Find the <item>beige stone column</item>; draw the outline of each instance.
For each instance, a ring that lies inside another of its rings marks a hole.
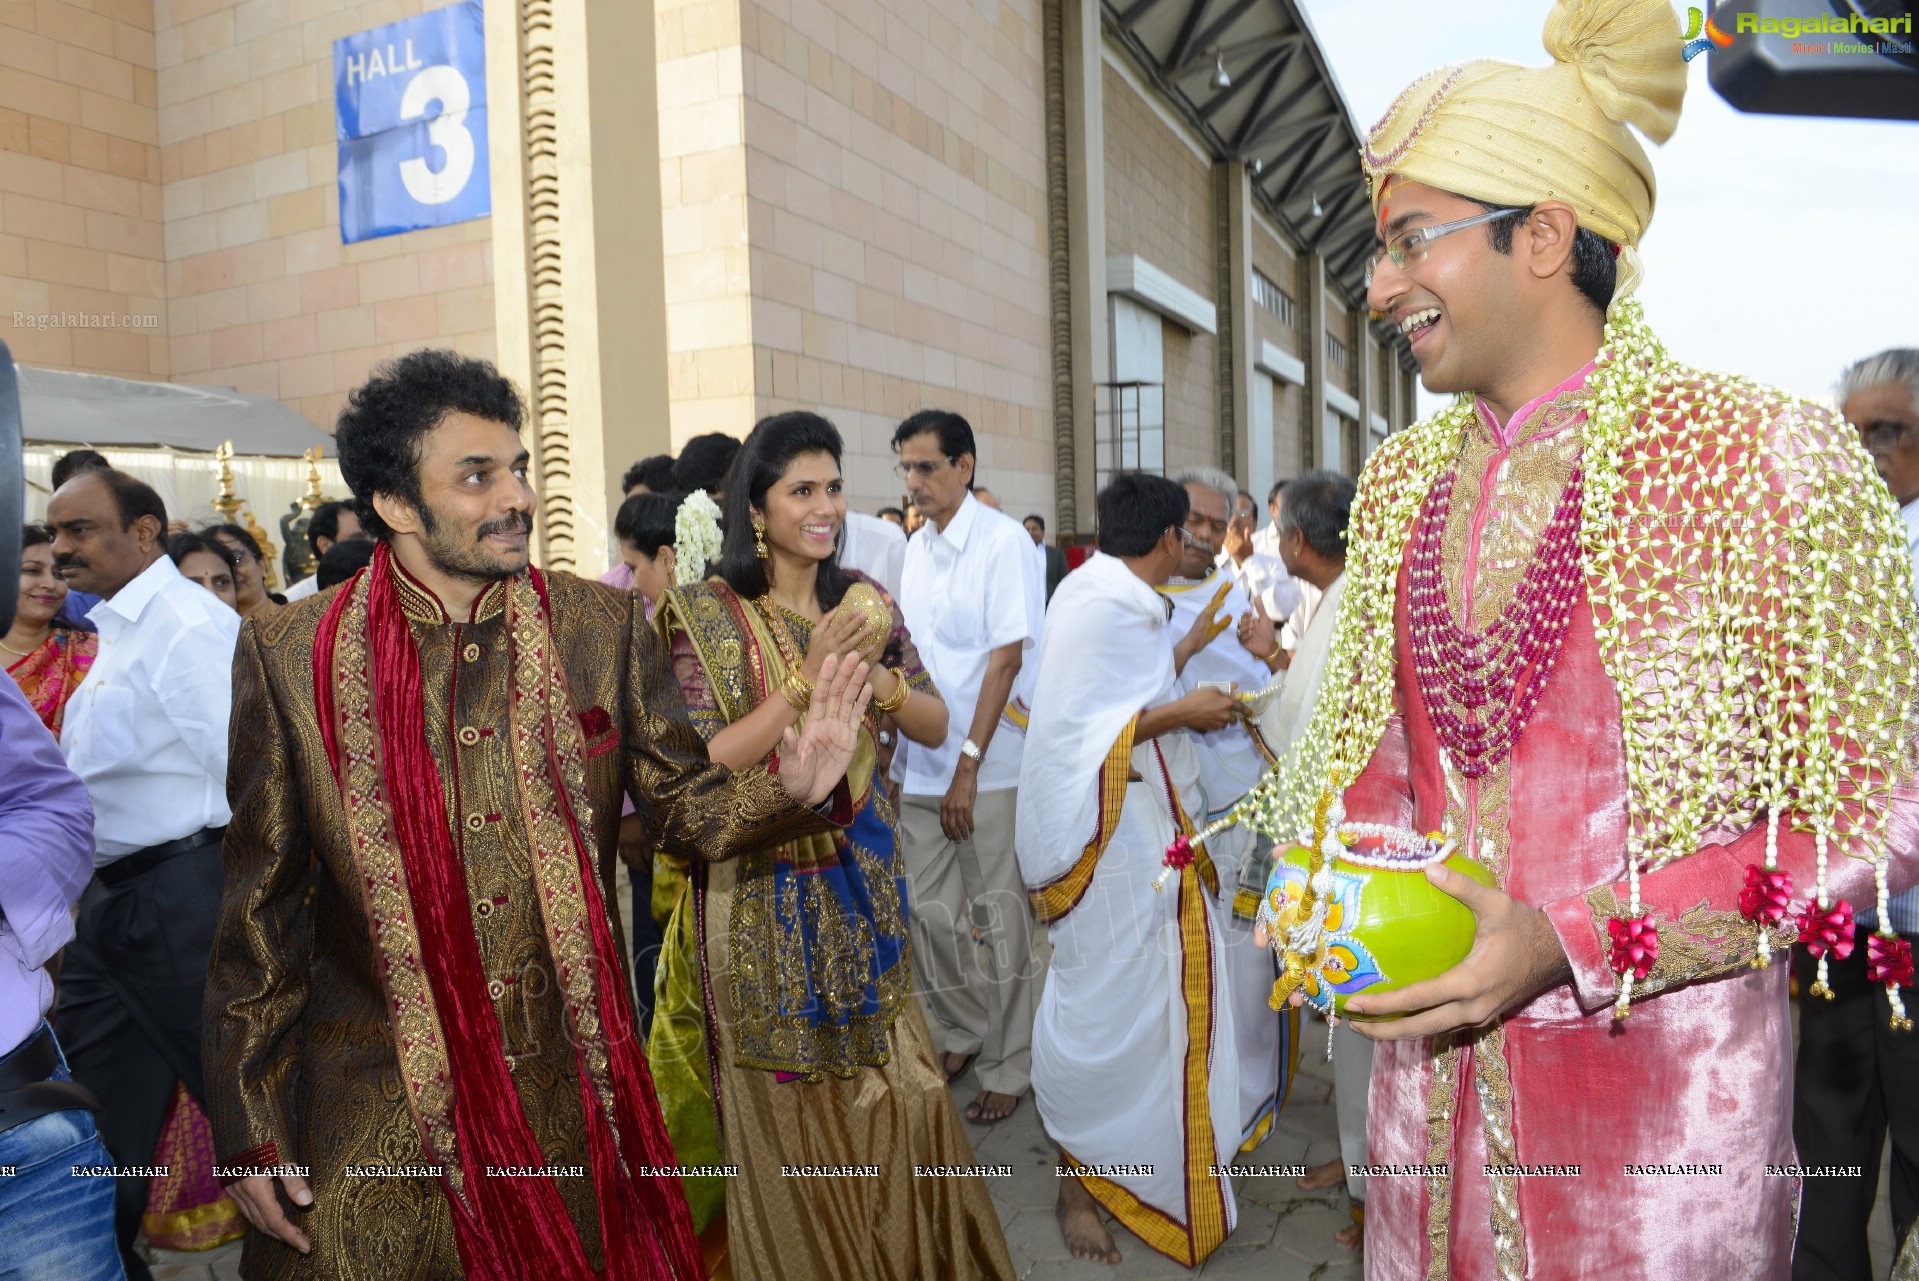
[[[670,449],[661,215],[659,122],[653,5],[621,0],[490,0],[485,9],[496,314],[500,368],[528,392],[535,485],[540,494],[538,551],[545,567],[597,574],[609,564],[611,527],[621,473],[636,458]]]
[[[1251,436],[1257,419],[1253,408],[1256,330],[1251,284],[1252,272],[1253,201],[1250,171],[1243,161],[1227,161],[1218,166],[1223,176],[1217,187],[1223,197],[1220,213],[1223,233],[1218,239],[1217,253],[1221,263],[1218,294],[1218,335],[1221,445],[1219,463],[1245,486],[1251,477]]]
[[[1326,269],[1323,257],[1316,252],[1304,252],[1298,258],[1301,281],[1301,354],[1305,368],[1305,384],[1302,397],[1302,441],[1310,442],[1308,467],[1339,469],[1340,449],[1338,433],[1327,428],[1327,365],[1329,358],[1327,342]]]
[[[1061,539],[1093,532],[1096,488],[1096,435],[1106,422],[1097,416],[1103,396],[1095,390],[1110,379],[1106,278],[1106,234],[1101,10],[1099,0],[1046,0],[1046,35],[1058,40],[1058,53],[1048,48],[1049,216],[1056,237],[1063,216],[1065,233],[1064,254],[1055,249],[1053,298],[1057,515]]]

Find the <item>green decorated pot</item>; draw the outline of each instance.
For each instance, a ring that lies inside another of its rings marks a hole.
[[[1476,933],[1472,911],[1427,880],[1423,867],[1434,861],[1429,852],[1422,862],[1410,856],[1397,865],[1372,842],[1348,840],[1355,848],[1331,863],[1332,886],[1321,928],[1326,946],[1324,963],[1314,966],[1310,955],[1301,989],[1308,1004],[1344,1015],[1347,999],[1356,994],[1388,992],[1438,975],[1466,958]],[[1307,884],[1310,850],[1296,844],[1283,853],[1267,886],[1267,905],[1280,926],[1274,942],[1284,958],[1285,928],[1301,918],[1299,906]],[[1490,887],[1495,879],[1485,867],[1456,850],[1443,860],[1446,868]]]

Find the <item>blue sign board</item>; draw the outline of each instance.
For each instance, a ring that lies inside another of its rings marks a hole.
[[[334,41],[341,233],[345,243],[481,218],[490,212],[482,0],[463,2]]]

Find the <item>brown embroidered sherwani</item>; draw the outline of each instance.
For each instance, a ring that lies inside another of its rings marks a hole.
[[[338,1278],[342,1281],[433,1281],[462,1275],[446,1195],[431,1175],[384,1174],[428,1165],[405,1094],[373,937],[347,832],[349,822],[321,740],[312,676],[312,645],[331,592],[247,624],[236,653],[229,792],[234,815],[225,840],[226,887],[206,988],[207,1105],[221,1162],[309,1166],[314,1205],[291,1216],[314,1244],[308,1256],[250,1230],[241,1267],[247,1278]],[[395,573],[421,665],[428,744],[442,768],[449,823],[464,859],[476,937],[521,1103],[548,1167],[579,1167],[580,1177],[555,1179],[595,1268],[603,1262],[576,1063],[538,907],[507,733],[508,649],[502,584],[485,591],[467,621],[451,622],[429,592]],[[761,769],[734,774],[711,762],[687,719],[679,686],[636,596],[560,573],[546,576],[555,638],[587,740],[587,788],[604,901],[611,905],[622,792],[630,791],[649,832],[644,847],[712,861],[828,826]],[[611,922],[621,958],[627,955],[616,912]]]

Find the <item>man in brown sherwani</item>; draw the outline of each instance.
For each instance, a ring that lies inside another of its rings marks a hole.
[[[415,1279],[694,1281],[702,1272],[673,1163],[632,1020],[612,891],[623,792],[631,796],[653,847],[708,861],[829,826],[822,804],[844,776],[865,694],[863,664],[835,664],[824,673],[801,735],[788,734],[769,770],[730,771],[709,762],[657,640],[632,594],[528,567],[532,504],[519,395],[488,363],[428,350],[395,361],[353,394],[336,430],[341,466],[363,523],[381,542],[372,565],[341,587],[245,626],[236,656],[225,893],[206,987],[206,1085],[220,1172],[250,1222],[241,1271],[249,1278]]]

